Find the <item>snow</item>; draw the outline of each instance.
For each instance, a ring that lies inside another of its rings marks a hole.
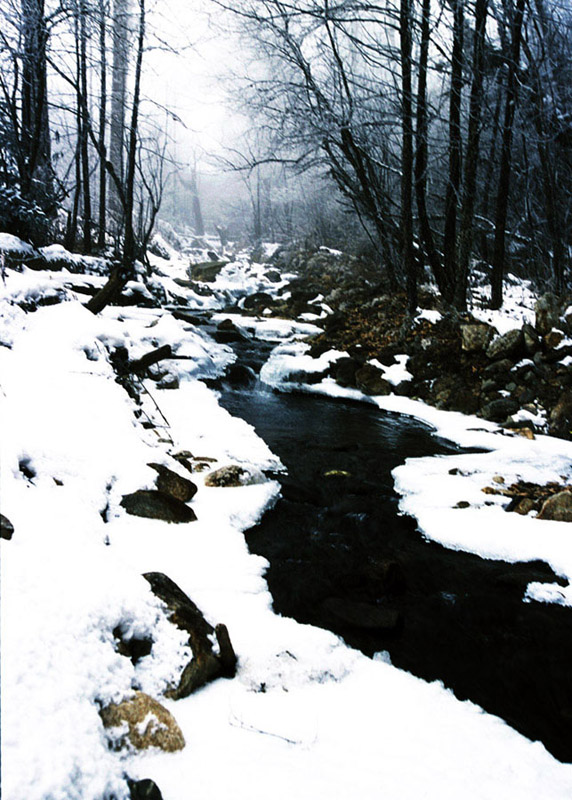
[[[425,800],[563,800],[572,794],[572,769],[470,702],[460,702],[438,682],[429,684],[393,667],[382,654],[371,660],[351,649],[333,634],[275,614],[264,577],[267,561],[249,553],[243,535],[277,499],[279,484],[260,478],[263,471],[283,468],[251,426],[227,413],[201,379],[219,374],[234,356],[191,324],[176,321],[165,309],[110,308],[93,317],[66,284],[71,276],[9,270],[0,290],[0,407],[2,512],[15,524],[13,540],[1,540],[2,714],[2,789],[6,800],[98,800],[129,797],[125,777],[155,779],[165,800],[300,798]],[[328,379],[303,390],[358,399],[420,418],[453,441],[490,452],[408,460],[394,472],[403,511],[415,515],[424,534],[451,547],[509,560],[543,558],[561,575],[572,576],[567,524],[504,514],[505,498],[480,491],[500,472],[508,483],[516,479],[544,481],[571,476],[572,444],[541,436],[532,442],[502,433],[493,423],[437,410],[401,396],[367,398]],[[182,701],[162,697],[190,657],[188,645],[140,574],[147,571],[164,571],[197,603],[211,623],[225,622],[240,662],[236,678],[217,681]],[[240,463],[263,482],[230,489],[204,486],[204,473],[194,472],[196,522],[178,525],[128,516],[119,504],[123,494],[153,485],[155,474],[147,463],[159,462],[181,472],[172,454],[182,449],[212,460],[211,468]],[[100,705],[126,698],[136,688],[160,700],[176,718],[188,745],[179,753],[112,751],[98,713]],[[316,327],[288,321],[240,317],[239,324],[278,344],[263,370],[263,380],[284,390],[291,371],[323,371],[344,353],[332,351],[312,360],[300,339]],[[164,363],[182,381],[178,390],[160,390],[150,379],[143,382],[140,410],[116,381],[108,360],[109,350],[122,345],[133,359],[161,344],[170,344],[179,358]],[[225,269],[214,300],[259,290],[265,268],[242,261]],[[113,630],[120,627],[123,638],[152,636],[152,653],[135,664],[115,650]],[[570,588],[531,583],[523,601],[572,603]],[[27,314],[14,302],[62,291],[66,301]],[[407,360],[401,356],[386,374],[403,376]],[[133,413],[139,410],[158,427],[146,430]],[[463,498],[472,504],[467,510],[452,507]],[[197,294],[178,288],[192,305]]]

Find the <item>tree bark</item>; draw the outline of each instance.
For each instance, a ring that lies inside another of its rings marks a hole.
[[[501,155],[500,172],[497,192],[495,222],[495,233],[491,285],[491,308],[496,309],[502,307],[503,297],[503,280],[505,268],[505,249],[506,227],[510,189],[513,125],[518,92],[517,75],[520,58],[521,38],[525,4],[525,0],[517,0],[515,15],[512,24],[511,49],[508,69]]]

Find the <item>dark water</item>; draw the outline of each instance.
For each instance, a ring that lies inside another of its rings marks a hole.
[[[395,665],[428,680],[440,679],[461,699],[471,699],[533,740],[540,739],[559,760],[572,761],[572,609],[521,601],[530,580],[555,581],[556,577],[543,562],[511,565],[445,549],[422,538],[411,519],[398,514],[390,471],[407,457],[458,452],[432,436],[426,427],[408,418],[383,414],[373,407],[300,395],[281,395],[251,390],[223,391],[221,402],[230,412],[249,421],[288,468],[288,476],[280,476],[283,497],[246,536],[249,548],[269,559],[268,582],[277,612],[332,630],[367,654],[386,649]]]

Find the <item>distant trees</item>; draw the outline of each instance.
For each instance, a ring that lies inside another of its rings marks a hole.
[[[319,165],[328,170],[338,187],[376,241],[382,263],[391,285],[405,284],[412,309],[416,303],[416,284],[424,266],[429,267],[444,300],[462,310],[466,307],[469,276],[475,259],[491,263],[491,301],[497,307],[502,301],[502,278],[523,243],[521,261],[530,270],[527,253],[535,253],[535,270],[561,291],[567,279],[570,256],[570,126],[572,118],[571,86],[554,74],[556,63],[570,77],[570,34],[572,15],[550,0],[305,0],[220,0],[220,4],[234,12],[251,46],[253,62],[240,90],[244,109],[254,117],[258,133],[264,128],[266,145],[250,164],[279,160],[299,171]]]
[[[65,242],[71,249],[79,247],[86,253],[113,245],[115,257],[125,278],[136,259],[143,256],[163,195],[167,140],[166,127],[158,112],[141,117],[143,59],[147,44],[148,12],[144,0],[5,0],[0,13],[0,225],[39,242],[55,224],[58,208],[66,209]],[[13,213],[19,202],[26,213],[18,226]],[[46,220],[40,236],[37,232],[37,219]]]

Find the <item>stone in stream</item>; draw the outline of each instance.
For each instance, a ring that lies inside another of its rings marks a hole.
[[[212,472],[206,476],[204,485],[210,487],[227,487],[227,488],[251,485],[264,482],[264,475],[256,470],[235,465],[228,465],[220,468]]]
[[[129,514],[141,517],[161,520],[171,523],[193,522],[197,519],[195,512],[183,502],[167,494],[154,490],[140,490],[123,496],[120,504]]]
[[[374,605],[362,602],[332,597],[323,601],[321,605],[322,610],[329,616],[334,618],[338,622],[359,629],[375,630],[379,632],[394,632],[398,629],[400,622],[400,615],[397,610]]]
[[[213,335],[216,342],[225,344],[242,341],[247,341],[247,338],[231,320],[227,319],[221,321]]]
[[[152,462],[147,465],[155,470],[158,474],[156,481],[156,486],[159,491],[185,503],[191,500],[197,492],[197,486],[190,480],[179,475],[175,472],[161,464]]]

